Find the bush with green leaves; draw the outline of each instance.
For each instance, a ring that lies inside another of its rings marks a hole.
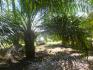
[[[76,49],[84,51],[87,51],[89,46],[87,39],[88,35],[89,35],[85,29],[81,27],[82,22],[83,20],[81,18],[74,15],[75,16],[68,16],[65,14],[61,15],[63,16],[57,16],[59,15],[50,18],[49,20],[49,18],[44,20],[45,23],[43,23],[44,28],[45,26],[45,31],[49,33],[46,34],[50,34],[48,35],[53,36],[54,39],[55,37],[62,41],[62,44],[65,46],[71,46]]]

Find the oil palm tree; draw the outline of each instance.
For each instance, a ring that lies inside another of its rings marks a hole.
[[[71,2],[72,1],[65,0],[67,1],[63,1],[67,3],[65,6],[64,4],[62,5],[62,3],[58,4],[58,6],[56,6],[57,8],[51,9],[53,10],[51,14],[51,10],[50,11],[46,16],[45,14],[44,22],[42,24],[45,26],[40,26],[45,28],[45,32],[51,36],[51,35],[55,37],[54,38],[56,37],[61,40],[62,40],[62,43],[67,46],[69,45],[73,46],[78,49],[84,52],[88,55],[88,49],[89,45],[87,39],[88,35],[89,35],[86,30],[81,27],[82,22],[85,21],[82,19],[86,19],[86,18],[78,16],[75,15],[80,11],[86,13],[92,12],[91,11],[91,6],[86,0],[86,2],[83,0],[80,1],[79,3],[76,1],[75,0]],[[61,4],[62,6],[60,6]],[[55,10],[57,9],[57,11]]]
[[[13,35],[10,35],[10,37],[8,36],[12,42],[13,44],[18,46],[19,42],[19,37],[20,39],[19,35],[23,36],[23,38],[25,45],[25,50],[26,58],[29,59],[34,59],[35,55],[35,45],[34,47],[35,34],[32,27],[33,27],[34,23],[33,25],[35,19],[35,15],[36,16],[38,12],[42,12],[42,9],[44,9],[48,3],[46,1],[44,2],[41,0],[40,1],[34,0],[36,1],[30,0],[11,0],[13,1],[6,0],[6,4],[9,6],[8,8],[7,6],[8,10],[8,11],[5,12],[5,10],[3,15],[3,12],[0,18],[0,22],[5,23],[9,25],[13,32]],[[12,6],[9,5],[9,3],[12,5]],[[4,1],[2,0],[1,0],[2,2]],[[6,10],[6,8],[3,9]],[[6,30],[5,33],[7,33]],[[1,10],[3,11],[2,8]],[[10,7],[11,7],[10,9],[9,7]],[[10,33],[12,33],[11,31]],[[2,6],[2,3],[1,4]],[[20,6],[17,6],[18,5]]]

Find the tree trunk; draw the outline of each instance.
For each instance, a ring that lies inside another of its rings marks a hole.
[[[29,60],[33,60],[35,57],[35,51],[34,40],[35,36],[33,31],[27,31],[24,33],[24,37],[25,47],[25,51],[26,59]]]

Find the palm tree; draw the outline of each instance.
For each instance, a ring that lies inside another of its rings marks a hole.
[[[35,21],[35,16],[36,16],[38,12],[42,12],[42,8],[43,10],[46,6],[47,4],[47,2],[43,2],[45,3],[43,4],[42,0],[38,1],[28,0],[16,0],[8,1],[6,0],[7,5],[9,5],[8,3],[12,4],[11,8],[7,7],[8,9],[8,13],[7,11],[3,13],[6,13],[1,15],[0,20],[2,23],[5,23],[9,25],[13,32],[9,32],[14,34],[9,36],[8,36],[14,45],[18,46],[19,44],[19,39],[20,39],[19,35],[21,34],[23,37],[23,38],[25,45],[25,50],[26,58],[30,60],[30,59],[34,59],[35,57],[35,48],[34,43],[35,39],[35,35],[34,31],[32,27],[33,27],[34,19]],[[19,6],[16,5],[18,2]],[[6,8],[3,9],[6,10]],[[43,8],[42,7],[43,5]],[[6,31],[5,32],[6,34]]]
[[[44,20],[43,24],[42,22],[44,29],[45,27],[45,32],[51,36],[51,35],[54,36],[53,38],[57,37],[58,39],[62,40],[62,44],[66,45],[66,46],[70,45],[75,47],[76,48],[77,48],[82,51],[86,53],[87,55],[88,53],[88,49],[89,45],[87,41],[87,39],[88,35],[86,30],[81,27],[82,22],[85,20],[82,20],[86,18],[82,17],[84,16],[80,17],[75,15],[79,12],[77,11],[80,11],[85,13],[89,13],[90,11],[91,6],[90,5],[86,0],[86,2],[83,0],[78,3],[76,2],[78,1],[73,0],[75,1],[70,2],[72,1],[68,1],[68,3],[65,1],[63,1],[67,3],[65,6],[63,2],[63,4],[63,6],[62,4],[62,3],[58,4],[58,6],[54,5],[57,6],[53,9],[52,13],[50,9],[49,12],[46,16],[45,14]],[[60,5],[61,5],[62,5],[61,7]],[[57,8],[57,12],[56,10]]]

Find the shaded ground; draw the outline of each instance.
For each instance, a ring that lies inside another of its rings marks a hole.
[[[93,70],[93,64],[92,60],[93,62],[92,56],[90,57],[89,55],[89,61],[87,61],[87,60],[82,54],[77,51],[70,48],[66,48],[61,45],[54,45],[49,47],[42,45],[43,46],[38,46],[36,49],[36,57],[37,57],[35,61],[32,62],[28,61],[21,61],[17,63],[9,63],[8,65],[6,64],[0,65],[0,70]]]

